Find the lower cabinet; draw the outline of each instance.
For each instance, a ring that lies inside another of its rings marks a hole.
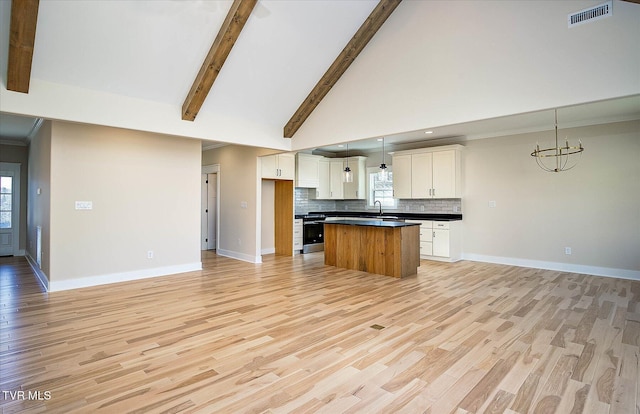
[[[420,257],[424,259],[440,261],[452,262],[460,260],[461,256],[461,230],[459,221],[440,221],[418,220],[405,220],[408,222],[420,223]]]

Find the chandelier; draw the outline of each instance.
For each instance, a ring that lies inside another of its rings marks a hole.
[[[570,146],[567,138],[565,138],[565,146],[559,146],[558,141],[557,109],[554,109],[555,121],[555,147],[540,149],[538,143],[531,155],[535,158],[538,166],[545,171],[550,172],[558,172],[570,170],[576,165],[580,156],[584,149],[580,140],[578,146]]]

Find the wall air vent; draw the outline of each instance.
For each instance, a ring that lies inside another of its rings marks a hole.
[[[568,15],[568,27],[571,27],[582,24],[595,21],[612,15],[612,1],[608,1],[608,2],[586,9],[573,13]]]

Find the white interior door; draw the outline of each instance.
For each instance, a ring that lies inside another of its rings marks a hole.
[[[216,224],[217,192],[217,174],[208,174],[207,184],[208,188],[207,219],[207,225],[208,223],[207,232],[208,236],[207,247],[208,250],[216,249],[216,235],[217,233]]]
[[[19,188],[20,184],[19,180],[20,176],[20,164],[10,163],[0,163],[0,256],[10,256],[16,254],[18,249],[19,235],[19,210],[20,206],[19,202],[20,196]]]
[[[210,250],[216,248],[216,217],[217,195],[217,174],[202,174],[201,185],[201,250]]]

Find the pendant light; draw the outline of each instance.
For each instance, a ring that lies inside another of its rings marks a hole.
[[[388,171],[387,167],[385,163],[384,139],[384,137],[380,140],[382,140],[382,161],[379,167],[378,177],[378,181],[380,181],[384,182],[388,181]]]
[[[347,149],[346,166],[344,170],[343,171],[343,182],[349,183],[353,182],[353,174],[349,166],[349,147],[347,143]]]
[[[538,166],[545,171],[550,172],[558,172],[570,170],[577,164],[577,159],[585,149],[579,139],[579,146],[570,146],[567,138],[565,141],[565,145],[561,147],[558,143],[558,134],[557,109],[554,110],[555,120],[555,147],[540,149],[538,143],[531,155],[531,156],[535,157]],[[578,157],[574,157],[577,153]]]

